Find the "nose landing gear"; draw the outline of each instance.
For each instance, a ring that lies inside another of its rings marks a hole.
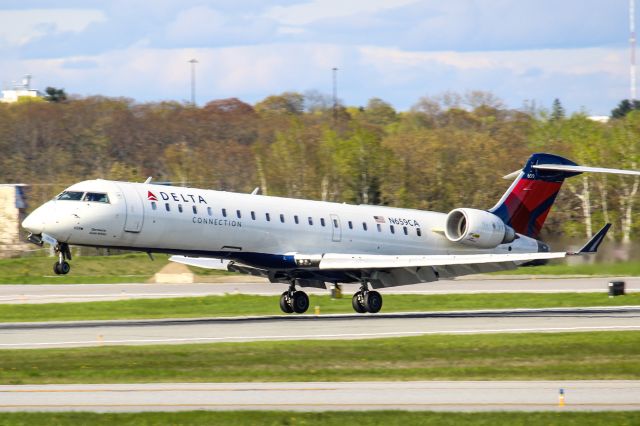
[[[55,250],[58,255],[58,260],[53,266],[53,270],[56,275],[65,275],[69,273],[71,268],[69,263],[66,261],[72,259],[71,254],[69,247],[67,243],[59,243],[55,248]]]

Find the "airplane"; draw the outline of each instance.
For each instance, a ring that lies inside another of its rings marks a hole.
[[[545,152],[532,154],[522,169],[505,176],[514,181],[494,207],[488,210],[461,207],[445,213],[372,205],[358,205],[287,198],[249,194],[152,184],[150,178],[143,183],[102,180],[89,180],[74,184],[32,212],[22,223],[30,241],[38,245],[51,244],[58,256],[53,268],[56,274],[69,274],[71,257],[70,245],[129,250],[144,252],[171,254],[170,261],[201,267],[220,269],[269,278],[270,283],[283,283],[290,287],[280,296],[280,309],[286,313],[305,313],[309,306],[309,297],[299,287],[327,288],[327,284],[359,283],[361,288],[352,296],[352,307],[358,313],[378,313],[384,301],[377,289],[447,279],[463,275],[513,269],[571,255],[595,253],[609,228],[607,223],[578,253],[552,252],[546,243],[538,239],[545,220],[565,179],[586,172],[640,175],[639,171],[580,166],[565,158]]]

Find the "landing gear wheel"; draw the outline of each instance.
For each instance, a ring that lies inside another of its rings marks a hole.
[[[293,311],[300,314],[306,312],[309,306],[309,300],[308,296],[305,292],[301,291],[295,291],[291,298],[291,303]]]
[[[352,306],[355,312],[360,313],[366,313],[367,311],[363,303],[362,302],[363,297],[362,296],[362,292],[359,291],[354,294],[352,298]]]
[[[70,264],[67,262],[65,261],[59,264],[59,266],[60,274],[65,275],[69,273],[71,268],[70,269]]]
[[[288,314],[293,313],[293,307],[292,309],[290,302],[289,293],[290,292],[286,291],[281,295],[280,300],[280,308],[283,312]]]
[[[380,311],[383,302],[382,297],[377,291],[367,291],[364,296],[364,306],[369,313],[376,313]]]
[[[58,262],[54,263],[53,268],[54,273],[57,275],[65,275],[69,273],[71,268],[69,263],[65,261],[61,262],[63,263]]]

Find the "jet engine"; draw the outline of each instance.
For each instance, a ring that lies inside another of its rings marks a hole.
[[[500,218],[493,214],[486,211],[466,208],[452,210],[446,217],[445,237],[451,241],[479,248],[493,248],[501,244],[509,243],[514,241],[516,237],[515,231],[504,223]]]

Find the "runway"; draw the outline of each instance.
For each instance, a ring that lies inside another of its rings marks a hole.
[[[75,284],[65,285],[61,284],[41,285],[0,285],[0,303],[54,303],[123,300],[153,298],[188,297],[231,294],[279,295],[286,289],[286,285],[270,284],[266,282],[242,282],[186,284]],[[462,294],[485,293],[516,293],[520,292],[543,293],[582,292],[607,292],[609,280],[622,280],[626,282],[626,292],[640,292],[640,277],[608,278],[507,278],[495,278],[489,279],[476,277],[381,289],[382,294]],[[344,294],[354,294],[359,286],[355,285],[343,285]],[[328,290],[314,289],[304,289],[311,294],[328,294]]]
[[[313,316],[281,316],[222,318],[144,320],[92,321],[49,323],[0,323],[0,349],[101,346],[106,345],[132,345],[171,344],[289,340],[354,339],[412,336],[440,334],[512,333],[523,332],[569,332],[615,330],[640,330],[640,307],[568,308],[402,313],[393,313],[369,315],[350,314]]]
[[[283,410],[304,411],[347,410],[380,410],[385,409],[449,411],[574,411],[640,410],[640,381],[427,381],[410,382],[322,382],[286,383],[233,383],[97,384],[0,386],[0,411],[87,411],[110,412],[207,410]],[[559,406],[559,389],[564,390],[565,406]]]

